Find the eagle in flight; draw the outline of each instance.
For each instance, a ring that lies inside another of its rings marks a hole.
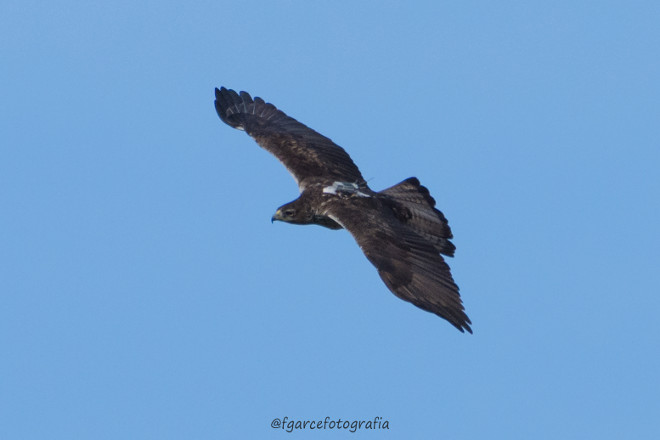
[[[380,276],[389,289],[398,297],[445,319],[462,332],[466,330],[471,333],[470,320],[464,310],[458,288],[442,255],[453,256],[456,247],[451,242],[452,234],[446,218],[435,206],[435,201],[416,177],[409,178],[398,184],[379,192],[370,189],[359,170],[345,150],[329,139],[287,115],[262,99],[222,87],[215,90],[215,106],[220,119],[231,127],[244,131],[262,147],[277,157],[297,181],[300,192],[299,198],[278,208],[271,219],[299,225],[315,224],[332,229],[346,229],[354,238],[368,259],[377,269]]]

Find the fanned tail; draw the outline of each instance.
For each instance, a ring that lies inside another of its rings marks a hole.
[[[389,196],[394,203],[392,207],[398,219],[435,246],[439,253],[449,256],[454,256],[455,246],[450,240],[453,236],[447,220],[441,211],[435,208],[435,201],[426,187],[422,186],[417,178],[411,177],[398,184],[384,190],[379,193]]]

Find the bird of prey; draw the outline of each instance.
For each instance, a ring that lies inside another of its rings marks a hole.
[[[354,238],[368,259],[377,269],[386,286],[398,297],[445,319],[462,332],[472,332],[469,319],[465,313],[459,293],[448,266],[441,255],[453,256],[456,247],[451,242],[452,234],[445,216],[435,208],[435,201],[417,178],[412,177],[378,193],[370,189],[359,170],[345,150],[329,139],[287,115],[259,97],[252,98],[247,92],[236,92],[223,87],[215,90],[215,106],[220,119],[231,127],[244,131],[262,147],[277,157],[297,181],[300,192],[299,198],[278,208],[271,219],[299,225],[315,224],[332,229],[346,229]]]

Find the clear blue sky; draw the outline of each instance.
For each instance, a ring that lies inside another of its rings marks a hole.
[[[660,4],[654,1],[554,1],[314,2],[310,1],[88,2],[6,0],[0,6],[0,437],[4,439],[132,439],[313,438],[559,439],[660,438],[660,233]],[[403,302],[390,293],[347,232],[269,222],[276,207],[297,197],[297,186],[282,166],[242,133],[220,123],[213,107],[213,88],[221,85],[258,95],[345,147],[377,191],[415,175],[428,187],[452,225],[458,253],[449,261],[474,327],[474,335],[461,334],[443,320]],[[348,420],[387,419],[390,429],[349,433],[332,430],[288,432],[270,427],[272,419],[319,420],[326,418]]]

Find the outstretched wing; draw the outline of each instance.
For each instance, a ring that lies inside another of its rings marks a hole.
[[[302,191],[311,178],[324,178],[347,182],[361,183],[365,182],[359,170],[346,151],[327,138],[285,114],[274,106],[257,97],[253,98],[246,92],[236,92],[223,87],[215,90],[215,108],[222,121],[235,128],[246,131],[259,145],[273,154],[281,161],[294,177]]]
[[[388,211],[380,208],[382,207],[366,200],[362,203],[336,203],[328,207],[327,215],[350,232],[368,259],[377,269],[380,276],[390,290],[398,297],[447,320],[462,332],[466,330],[472,334],[470,326],[471,322],[465,313],[458,288],[451,275],[449,267],[433,244],[411,229],[402,224]]]

